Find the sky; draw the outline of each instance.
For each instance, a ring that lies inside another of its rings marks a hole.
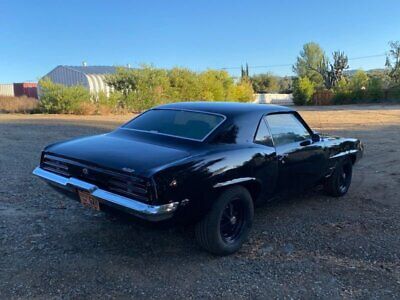
[[[58,65],[81,65],[84,60],[89,65],[130,65],[134,67],[144,63],[165,68],[178,66],[200,71],[210,68],[233,68],[227,70],[235,76],[239,74],[241,65],[248,63],[251,74],[270,72],[279,75],[292,75],[291,65],[305,42],[318,42],[328,55],[337,50],[343,51],[351,58],[385,54],[388,49],[388,41],[400,39],[400,0],[350,0],[320,1],[258,0],[250,1],[168,0],[163,1],[109,0],[70,0],[66,1],[52,0],[0,0],[0,83],[36,81]],[[361,68],[365,70],[384,67],[385,56],[349,60],[351,70]]]

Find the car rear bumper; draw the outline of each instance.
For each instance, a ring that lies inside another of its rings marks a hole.
[[[34,169],[33,174],[53,185],[57,186],[72,192],[77,192],[77,190],[81,190],[89,192],[90,194],[98,199],[100,203],[120,209],[146,220],[153,221],[162,221],[171,218],[179,205],[179,202],[175,202],[162,205],[151,205],[104,190],[99,188],[95,185],[73,177],[68,178],[45,170],[39,167]]]

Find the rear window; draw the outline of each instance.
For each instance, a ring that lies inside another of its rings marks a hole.
[[[224,121],[224,116],[207,113],[178,110],[162,109],[154,109],[146,112],[134,119],[123,127],[125,128],[153,133],[169,135],[184,138],[198,140],[202,140],[220,124]]]

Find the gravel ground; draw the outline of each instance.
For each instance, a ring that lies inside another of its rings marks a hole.
[[[31,172],[38,162],[41,149],[49,143],[73,137],[104,132],[127,120],[131,116],[95,117],[24,115],[0,115],[0,299],[19,298],[159,298],[357,298],[400,298],[400,106],[342,106],[304,109],[300,112],[311,126],[322,132],[360,138],[366,145],[365,158],[355,167],[353,183],[348,194],[340,199],[327,197],[317,188],[304,195],[267,204],[256,211],[254,227],[250,239],[238,254],[227,257],[216,257],[202,251],[194,241],[193,232],[190,228],[175,228],[167,229],[145,226],[124,215],[94,212],[56,193],[40,180],[31,176]]]

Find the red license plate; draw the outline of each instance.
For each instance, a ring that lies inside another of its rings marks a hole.
[[[86,207],[89,208],[99,211],[100,209],[100,207],[98,199],[94,197],[89,193],[85,191],[82,191],[78,190],[78,194],[80,199],[81,204]]]

